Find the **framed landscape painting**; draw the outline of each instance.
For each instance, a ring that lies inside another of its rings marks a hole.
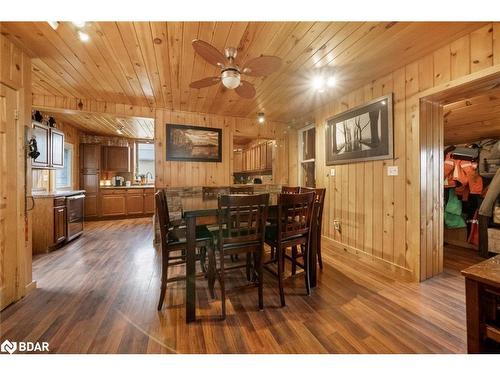
[[[166,160],[177,161],[212,162],[222,162],[222,129],[183,125],[166,124],[166,147],[167,151]]]
[[[330,165],[350,163],[363,161],[389,159],[393,158],[393,111],[392,94],[390,94],[371,101],[361,106],[356,107],[327,120],[326,135],[326,164]]]

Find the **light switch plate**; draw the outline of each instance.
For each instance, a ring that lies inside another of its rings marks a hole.
[[[330,175],[331,177],[335,176],[335,170],[336,169],[332,168],[330,170]]]
[[[388,166],[387,169],[387,175],[390,176],[397,176],[398,174],[398,166]]]

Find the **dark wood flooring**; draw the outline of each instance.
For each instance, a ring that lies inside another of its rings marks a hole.
[[[466,353],[464,281],[458,271],[482,259],[469,250],[447,247],[445,253],[445,271],[441,275],[420,284],[393,280],[387,273],[371,269],[367,261],[333,250],[325,244],[323,249],[325,268],[320,274],[318,286],[309,297],[305,295],[302,277],[286,282],[287,307],[280,308],[276,282],[270,274],[265,275],[265,311],[257,311],[257,289],[246,283],[246,277],[238,271],[229,277],[228,316],[226,321],[219,321],[220,302],[209,298],[205,279],[198,279],[198,322],[186,325],[184,311],[184,284],[180,282],[169,286],[163,311],[156,310],[159,287],[159,256],[153,245],[152,219],[143,218],[124,220],[86,223],[84,235],[62,249],[34,258],[34,277],[39,287],[24,299],[0,312],[0,341],[7,339],[18,341],[48,341],[52,352],[65,353]]]

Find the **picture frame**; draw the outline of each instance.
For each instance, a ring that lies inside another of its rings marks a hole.
[[[372,100],[360,106],[355,107],[328,119],[326,124],[325,139],[326,145],[325,150],[326,154],[325,157],[326,165],[333,165],[353,163],[365,161],[393,159],[393,97],[392,93]]]
[[[166,161],[206,162],[222,162],[222,129],[218,128],[205,127],[201,126],[172,124],[166,123]]]

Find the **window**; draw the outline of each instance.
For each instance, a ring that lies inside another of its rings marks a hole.
[[[299,130],[299,148],[298,152],[299,160],[299,180],[298,182],[300,186],[311,187],[315,187],[315,126],[313,125]]]
[[[64,167],[61,169],[56,169],[55,176],[55,186],[57,190],[72,189],[72,171],[73,151],[73,147],[71,144],[65,143],[64,148]]]
[[[138,142],[136,145],[136,175],[144,175],[148,174],[149,182],[154,181],[155,177],[154,154],[154,143],[142,143]],[[148,172],[151,174],[149,176]]]

